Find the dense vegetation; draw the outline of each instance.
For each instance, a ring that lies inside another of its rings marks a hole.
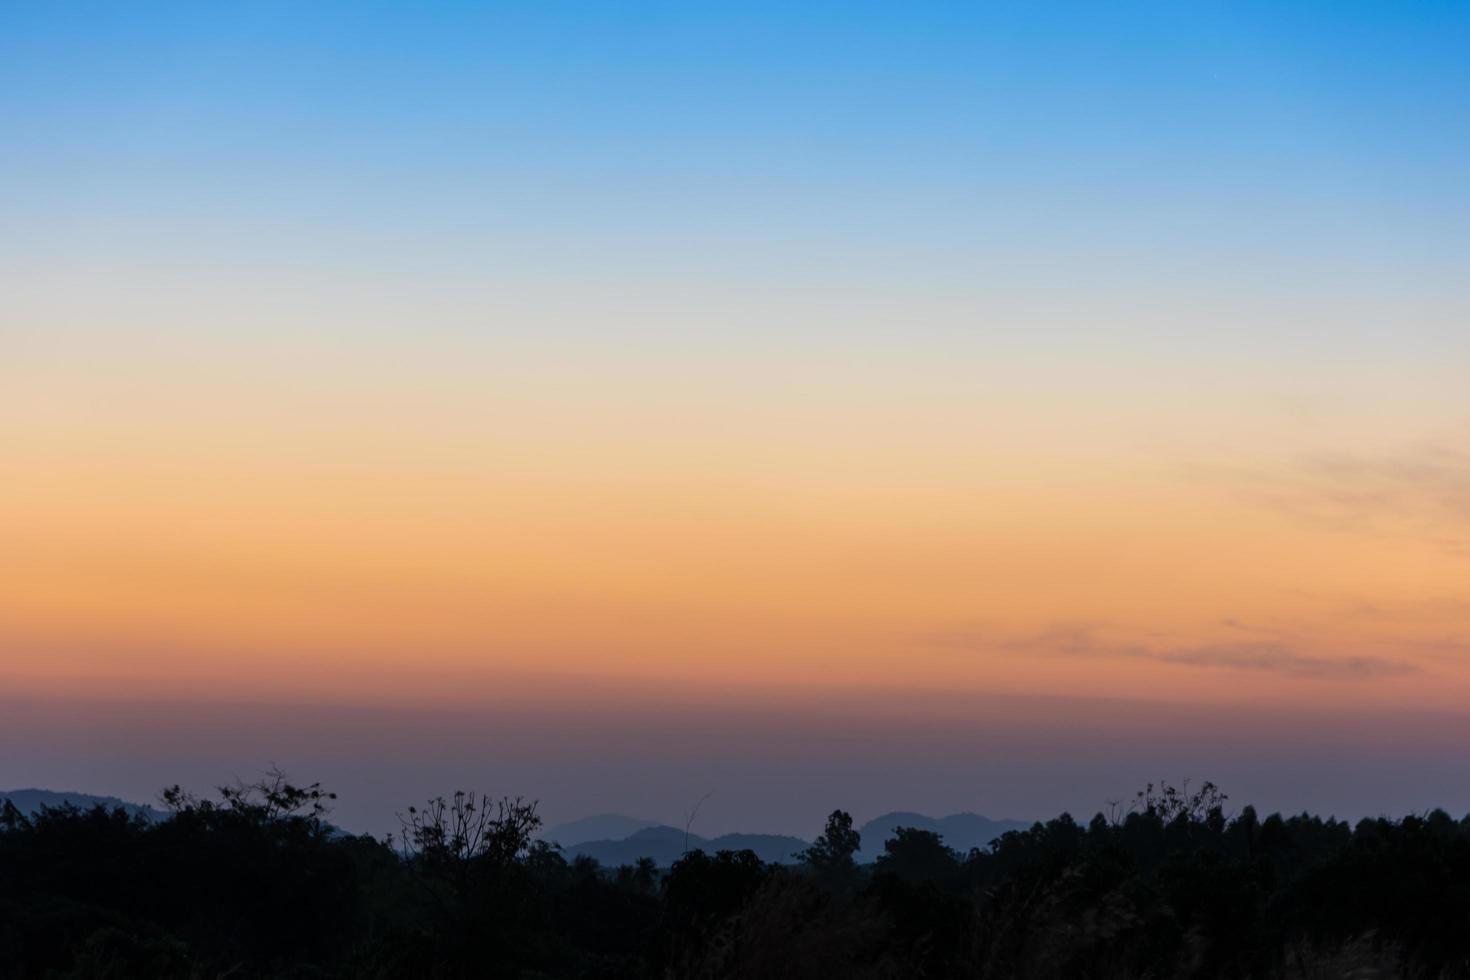
[[[992,978],[1470,976],[1470,822],[1443,814],[1345,823],[1308,816],[1259,818],[1249,806],[1228,819],[1215,788],[1145,790],[1131,808],[1081,824],[1065,815],[962,856],[925,830],[901,830],[873,866],[853,863],[859,841],[849,816],[837,811],[798,867],[764,865],[749,852],[689,853],[667,870],[646,862],[610,870],[584,858],[570,862],[534,836],[539,823],[534,804],[457,795],[405,813],[403,832],[385,840],[341,835],[326,820],[330,794],[275,778],[206,801],[168,790],[171,819],[153,822],[115,810],[61,807],[26,816],[7,804],[0,813],[0,976],[76,978],[597,977],[656,978]]]

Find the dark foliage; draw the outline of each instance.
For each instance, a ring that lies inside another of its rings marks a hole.
[[[535,837],[540,822],[533,802],[459,794],[405,811],[401,833],[383,840],[339,834],[326,821],[332,795],[272,773],[256,785],[228,787],[213,801],[166,790],[170,819],[154,822],[119,809],[55,807],[30,816],[0,805],[0,977],[90,980],[233,978],[888,978],[1193,978],[1470,977],[1470,822],[1441,813],[1347,824],[1306,815],[1260,819],[1251,807],[1228,819],[1217,788],[1147,787],[1128,811],[1080,825],[1067,815],[1001,836],[988,849],[959,854],[929,830],[902,828],[870,867],[854,863],[860,842],[849,815],[837,810],[799,867],[766,865],[749,852],[688,853],[666,870],[645,862],[611,870],[583,857],[571,862]]]

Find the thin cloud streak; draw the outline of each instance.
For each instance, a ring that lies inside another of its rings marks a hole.
[[[1136,655],[1165,663],[1188,666],[1225,668],[1237,670],[1274,672],[1302,678],[1370,677],[1399,676],[1415,672],[1418,668],[1407,662],[1371,656],[1355,656],[1338,658],[1307,655],[1278,644],[1239,644],[1235,645],[1217,645],[1161,651],[1138,651]]]
[[[1099,627],[1088,624],[1062,624],[1028,636],[1016,637],[957,632],[930,637],[939,644],[961,649],[1031,653],[1085,659],[1123,659],[1146,660],[1178,666],[1272,673],[1303,679],[1338,679],[1400,676],[1416,672],[1419,668],[1410,662],[1394,658],[1365,655],[1334,657],[1305,652],[1283,642],[1258,642],[1155,646],[1109,641],[1099,636]]]
[[[1306,454],[1273,466],[1234,471],[1231,476],[1242,498],[1312,527],[1340,532],[1420,539],[1449,554],[1470,558],[1470,453],[1435,443],[1422,443],[1388,453],[1372,454],[1340,452]]]

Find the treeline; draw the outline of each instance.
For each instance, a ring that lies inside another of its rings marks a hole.
[[[860,841],[849,816],[836,811],[800,866],[765,865],[750,852],[690,853],[666,870],[647,862],[613,869],[563,855],[534,836],[540,822],[533,803],[459,795],[406,811],[402,832],[384,839],[340,834],[327,821],[331,797],[318,786],[295,787],[277,775],[255,786],[224,789],[217,800],[196,799],[174,788],[163,795],[173,817],[153,822],[115,810],[62,807],[25,815],[6,803],[0,811],[0,977],[9,978],[535,978],[1003,978],[1470,977],[1470,821],[1439,813],[1349,824],[1305,815],[1260,817],[1249,807],[1227,817],[1223,797],[1209,783],[1197,792],[1149,787],[1129,807],[1081,824],[1066,815],[999,838],[987,849],[958,854],[931,832],[901,829],[872,866],[853,862]]]

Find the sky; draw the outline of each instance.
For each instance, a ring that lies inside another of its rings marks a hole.
[[[1237,804],[1358,816],[1470,804],[1470,58],[1470,7],[1452,3],[540,3],[6,4],[0,20],[0,787],[45,786],[151,800],[161,787],[247,780],[272,764],[338,791],[343,826],[382,833],[405,806],[458,787],[537,798],[551,823],[609,810],[676,823],[707,792],[695,831],[817,832],[827,811],[973,810],[999,818],[1092,813],[1153,780],[1214,779]]]

